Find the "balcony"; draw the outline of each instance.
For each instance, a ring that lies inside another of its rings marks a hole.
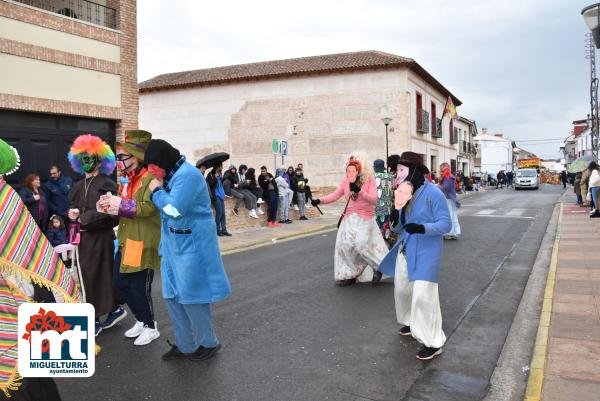
[[[113,29],[117,29],[117,10],[86,0],[15,0],[16,2],[76,19]]]
[[[458,137],[458,128],[454,127],[451,133],[450,140],[450,144],[456,144],[459,142]]]
[[[432,132],[432,137],[437,138],[442,138],[442,119],[438,118],[436,118],[436,128],[434,132]]]
[[[416,129],[418,133],[424,134],[429,132],[429,112],[426,111],[422,109],[418,110],[417,111],[417,129]]]

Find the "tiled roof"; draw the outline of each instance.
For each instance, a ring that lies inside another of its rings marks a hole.
[[[212,68],[164,74],[138,84],[141,93],[153,91],[200,86],[206,86],[243,81],[272,79],[317,74],[404,67],[411,68],[445,96],[452,96],[454,102],[457,106],[462,103],[413,59],[377,51],[363,51],[357,52],[288,59]]]

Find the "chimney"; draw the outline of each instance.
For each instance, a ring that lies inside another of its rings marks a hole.
[[[498,133],[493,135],[496,137],[503,138],[503,134],[502,133]]]
[[[482,128],[482,135],[487,135],[487,130],[488,132],[487,128]]]

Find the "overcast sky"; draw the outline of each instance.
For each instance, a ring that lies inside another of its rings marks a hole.
[[[316,0],[295,1],[275,0],[202,2],[185,0],[146,0],[138,2],[138,64],[140,81],[165,73],[245,63],[364,50],[378,50],[413,58],[464,102],[457,113],[476,120],[479,128],[487,127],[490,133],[502,132],[525,148],[543,157],[558,157],[559,142],[518,142],[563,138],[568,136],[572,120],[585,118],[589,112],[589,61],[585,59],[585,35],[587,29],[579,12],[593,1],[569,0],[348,0],[344,1]]]

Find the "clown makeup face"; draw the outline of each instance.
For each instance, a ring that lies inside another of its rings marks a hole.
[[[346,169],[346,175],[350,183],[351,182],[355,182],[358,175],[358,172],[355,166],[351,165],[349,165]]]
[[[399,183],[403,181],[407,178],[409,172],[409,168],[403,165],[399,164],[397,166],[397,177],[396,181]]]
[[[128,153],[122,148],[117,148],[116,160],[116,164],[119,174],[128,173],[131,171],[136,169],[138,165],[138,162],[136,157]]]
[[[408,202],[412,198],[413,190],[413,185],[409,182],[404,182],[400,183],[394,193],[394,197],[395,209],[399,210],[403,208]]]
[[[82,153],[78,155],[77,156],[77,160],[78,159],[82,168],[85,173],[92,173],[99,167],[98,164],[99,161],[97,156],[95,155],[90,155],[86,153]]]
[[[154,164],[149,164],[148,167],[149,172],[157,179],[162,180],[165,178],[166,174],[165,170],[161,168]]]

